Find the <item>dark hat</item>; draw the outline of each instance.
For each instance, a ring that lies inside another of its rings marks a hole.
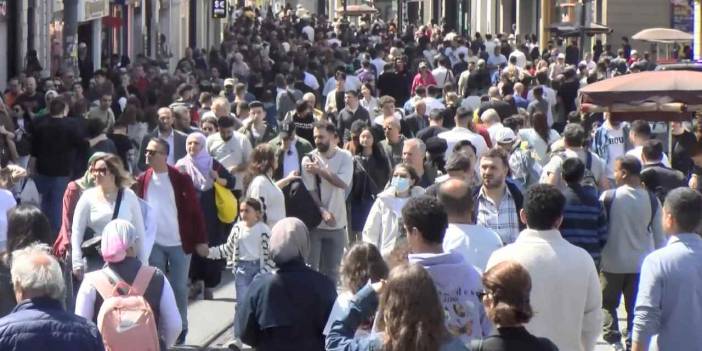
[[[446,171],[464,171],[468,170],[472,166],[469,157],[465,153],[459,152],[453,152],[449,158],[445,166]]]
[[[294,134],[296,128],[294,122],[290,119],[286,119],[280,124],[279,133],[280,137],[284,139],[288,138],[289,136]]]

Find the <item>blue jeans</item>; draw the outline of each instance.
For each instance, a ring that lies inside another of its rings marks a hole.
[[[38,191],[42,197],[41,208],[42,210],[49,220],[51,227],[53,237],[57,234],[60,228],[64,193],[70,180],[70,177],[54,177],[37,174],[33,176]]]
[[[149,260],[149,264],[161,270],[166,276],[173,289],[176,301],[182,320],[183,332],[188,330],[187,314],[188,302],[188,277],[191,255],[187,254],[183,251],[182,246],[163,246],[154,244]]]
[[[235,286],[237,303],[241,302],[246,294],[250,285],[254,278],[260,271],[260,261],[256,260],[246,261],[242,260],[237,262],[234,271]]]

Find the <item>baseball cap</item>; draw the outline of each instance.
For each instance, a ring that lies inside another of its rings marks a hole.
[[[471,164],[470,160],[466,154],[461,152],[453,152],[449,158],[445,166],[446,171],[463,171],[467,170],[471,168]]]
[[[224,86],[234,86],[236,82],[235,81],[233,78],[228,78],[224,80]]]
[[[503,144],[512,143],[516,141],[516,136],[512,129],[508,128],[502,128],[496,132],[495,139],[496,143]]]
[[[293,121],[289,119],[282,122],[279,129],[279,134],[282,139],[286,139],[291,135],[295,133],[295,125]]]
[[[559,59],[565,59],[565,54],[563,53],[559,53],[557,57]]]

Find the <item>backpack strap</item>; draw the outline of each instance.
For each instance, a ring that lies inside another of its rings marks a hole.
[[[616,193],[616,188],[612,190],[608,190],[604,192],[603,204],[605,209],[608,221],[609,221],[611,217],[610,215],[611,209]]]
[[[109,298],[114,296],[114,284],[110,281],[109,277],[100,270],[87,275],[86,276],[90,282],[95,288],[98,293],[99,293],[103,300],[107,300]]]
[[[139,270],[131,286],[129,293],[130,295],[141,296],[145,294],[147,288],[155,273],[155,268],[150,266],[142,265]]]
[[[592,164],[592,154],[590,151],[586,150],[585,149],[586,155],[586,168],[587,170],[591,170]]]
[[[653,225],[657,211],[658,207],[657,199],[654,193],[650,191],[647,191],[650,203],[651,213],[651,217],[649,222],[648,227],[649,232],[653,233]]]

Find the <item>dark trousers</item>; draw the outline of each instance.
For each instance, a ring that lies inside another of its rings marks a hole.
[[[603,297],[602,298],[602,304],[604,315],[603,334],[603,338],[607,343],[621,342],[622,333],[620,332],[618,320],[617,309],[620,303],[620,299],[623,294],[627,318],[627,330],[626,345],[629,350],[631,343],[631,333],[633,326],[634,309],[640,275],[637,273],[615,273],[601,272],[600,277]]]

